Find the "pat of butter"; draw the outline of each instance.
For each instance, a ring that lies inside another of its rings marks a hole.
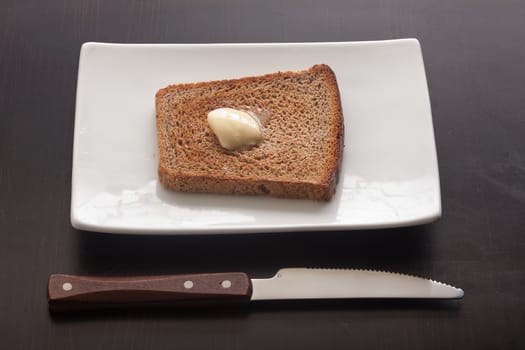
[[[248,113],[243,111],[230,108],[218,108],[208,113],[207,120],[210,127],[217,137],[222,147],[231,150],[256,145],[262,140],[262,135],[261,126],[257,119],[253,117]]]

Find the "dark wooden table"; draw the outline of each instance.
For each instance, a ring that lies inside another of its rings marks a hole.
[[[431,1],[166,1],[11,1],[1,1],[0,20],[0,349],[173,349],[177,348],[400,349],[524,349],[525,317],[525,3],[521,1]],[[147,237],[114,235],[75,231],[70,224],[69,215],[76,78],[80,45],[86,41],[144,43],[259,42],[373,40],[416,36],[421,41],[429,84],[441,176],[443,216],[437,223],[418,227],[372,231],[207,236]],[[462,287],[467,295],[460,302],[376,302],[263,304],[241,313],[216,312],[117,311],[56,317],[48,313],[45,290],[48,275],[56,272],[102,275],[159,274],[242,270],[259,277],[271,275],[278,267],[304,265],[379,268],[426,276]]]

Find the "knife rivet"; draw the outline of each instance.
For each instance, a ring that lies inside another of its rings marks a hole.
[[[221,286],[224,288],[230,288],[232,284],[230,280],[224,280],[223,282],[222,280]]]
[[[184,282],[184,287],[187,289],[191,289],[193,286],[194,285],[192,281],[190,280],[188,280]]]
[[[65,291],[70,291],[72,288],[72,284],[68,282],[64,283],[63,282],[62,289]]]

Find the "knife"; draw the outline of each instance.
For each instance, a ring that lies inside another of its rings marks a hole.
[[[99,277],[56,274],[50,276],[48,284],[48,300],[51,311],[70,311],[79,309],[150,304],[168,304],[191,305],[212,303],[240,303],[263,300],[316,299],[374,299],[378,298],[439,299],[455,299],[462,298],[464,294],[463,290],[443,283],[427,279],[403,274],[380,271],[352,269],[285,268],[279,270],[274,277],[266,279],[250,279],[247,274],[238,272],[182,275],[171,275],[136,277]]]

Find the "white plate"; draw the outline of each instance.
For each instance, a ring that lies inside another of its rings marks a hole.
[[[391,41],[359,42],[249,44],[123,44],[85,43],[81,49],[78,81],[73,164],[71,216],[72,225],[78,229],[116,233],[167,234],[206,233],[232,233],[276,231],[341,230],[403,226],[428,223],[441,215],[439,177],[430,105],[420,45],[414,38]],[[325,63],[331,66],[337,77],[342,99],[346,135],[342,174],[335,196],[330,203],[257,197],[179,193],[166,190],[157,182],[157,151],[155,127],[154,96],[157,90],[168,84],[240,77],[286,70],[301,70],[317,63]]]

